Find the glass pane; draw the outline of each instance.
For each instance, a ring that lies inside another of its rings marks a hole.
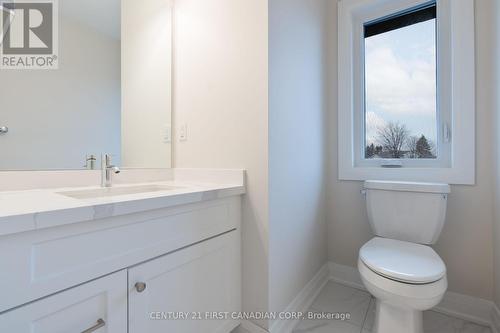
[[[365,95],[366,99],[365,112],[365,158],[398,158],[413,159],[418,158],[435,159],[437,155],[437,112],[436,93],[437,89],[436,66],[436,18],[405,26],[401,28],[384,32],[365,38]]]

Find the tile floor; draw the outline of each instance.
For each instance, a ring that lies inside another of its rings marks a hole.
[[[350,320],[341,321],[339,320],[303,320],[293,332],[296,333],[370,333],[373,324],[375,315],[374,311],[375,305],[374,300],[369,293],[332,282],[329,282],[324,288],[311,306],[310,312],[345,313],[350,313],[351,317]],[[432,311],[427,311],[424,315],[424,327],[425,333],[492,333],[489,328],[448,316]]]

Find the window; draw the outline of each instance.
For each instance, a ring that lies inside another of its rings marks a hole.
[[[383,179],[392,180],[435,181],[456,184],[474,184],[474,31],[473,0],[341,0],[339,4],[339,128],[339,178],[349,180]]]
[[[436,27],[436,3],[430,5],[364,25],[365,83],[365,159],[385,158],[406,159],[436,159],[438,154],[437,145],[437,116]]]

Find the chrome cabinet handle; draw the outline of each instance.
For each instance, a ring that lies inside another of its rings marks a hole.
[[[135,287],[137,291],[137,292],[142,293],[146,288],[146,283],[141,282],[137,282],[135,285]]]
[[[98,319],[95,325],[81,332],[82,333],[90,333],[94,332],[103,327],[107,324],[106,323],[102,318]]]

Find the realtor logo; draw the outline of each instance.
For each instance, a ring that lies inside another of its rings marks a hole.
[[[56,0],[0,0],[0,8],[2,20],[2,28],[0,54],[0,69],[58,69],[58,39],[57,4]]]

